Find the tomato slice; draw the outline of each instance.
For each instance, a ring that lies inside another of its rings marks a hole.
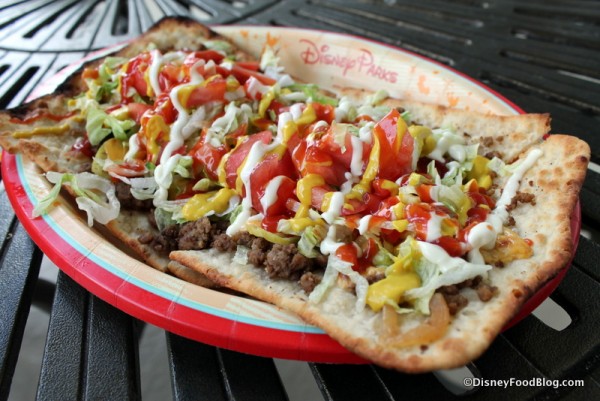
[[[203,171],[206,176],[212,180],[218,180],[218,167],[222,158],[228,151],[225,146],[215,147],[201,140],[192,149],[189,153],[192,156],[194,164],[194,171],[198,172]]]
[[[237,171],[242,164],[249,153],[254,143],[260,141],[266,144],[270,143],[272,139],[272,133],[269,131],[263,131],[247,137],[244,141],[233,150],[231,152],[225,164],[226,181],[228,186],[231,188],[236,188],[236,180],[238,175]]]
[[[427,239],[427,231],[428,222],[431,217],[431,209],[428,204],[417,203],[407,205],[405,209],[406,219],[413,225],[416,235],[417,239],[424,241]]]
[[[207,81],[206,85],[200,85],[193,89],[188,98],[186,105],[187,108],[194,108],[212,101],[223,101],[227,88],[226,80],[220,77]]]
[[[258,71],[251,69],[244,68],[243,66],[238,63],[233,64],[231,69],[227,69],[221,66],[217,66],[217,72],[222,75],[225,76],[233,75],[241,84],[245,83],[250,77],[253,77],[260,81],[262,84],[269,85],[274,85],[277,81],[274,79],[269,77]]]
[[[331,155],[314,143],[309,144],[305,141],[301,141],[292,153],[294,164],[303,177],[309,174],[317,174],[321,176],[328,185],[339,186],[345,182],[345,176],[346,168],[341,164],[335,163]]]
[[[146,52],[135,57],[129,61],[125,74],[123,74],[121,82],[121,93],[122,99],[131,99],[128,95],[130,91],[130,88],[134,88],[140,96],[148,96],[148,87],[144,75],[149,66],[151,61],[151,57],[150,53]]]
[[[152,108],[152,106],[141,103],[136,103],[132,102],[132,103],[127,104],[128,112],[132,119],[133,119],[139,124],[144,113],[148,110]]]
[[[225,57],[223,54],[218,52],[214,50],[203,50],[201,51],[197,51],[189,53],[186,57],[183,64],[187,67],[190,68],[199,61],[203,60],[207,62],[211,60],[217,64],[221,62]]]
[[[465,254],[466,250],[458,239],[448,236],[443,236],[431,242],[441,247],[451,256],[455,257],[459,257]]]
[[[331,105],[327,105],[315,102],[313,102],[312,105],[315,112],[317,121],[324,121],[331,125],[335,117],[335,108]]]
[[[131,160],[133,161],[128,161],[118,164],[112,164],[106,168],[107,172],[126,177],[137,177],[142,176],[146,173],[146,168],[144,162],[140,160]]]
[[[392,109],[382,120],[375,125],[373,132],[374,136],[379,140],[380,148],[379,178],[395,181],[403,175],[412,172],[412,156],[414,145],[414,141],[411,135],[407,131],[399,136],[397,127],[398,119],[402,118],[398,110]]]

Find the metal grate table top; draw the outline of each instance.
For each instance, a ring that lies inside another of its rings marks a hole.
[[[493,400],[516,399],[600,399],[600,245],[597,234],[600,230],[600,91],[600,3],[593,1],[439,0],[406,1],[280,0],[108,0],[102,1],[36,0],[28,1],[0,1],[0,108],[11,107],[21,103],[37,84],[89,52],[134,37],[165,15],[187,15],[209,24],[250,24],[294,26],[350,33],[411,50],[452,67],[484,83],[529,112],[551,112],[554,132],[569,133],[587,141],[592,149],[592,163],[581,194],[583,230],[592,234],[581,238],[572,268],[551,298],[569,314],[573,322],[562,331],[553,330],[532,315],[497,338],[491,348],[469,368],[477,377],[495,379],[543,377],[549,379],[584,379],[584,387],[481,387],[460,398]],[[7,399],[30,306],[45,293],[54,296],[37,395],[40,400],[72,399],[140,400],[138,341],[143,324],[94,297],[61,273],[55,288],[37,279],[42,256],[16,218],[4,192],[0,190],[0,400]],[[174,400],[202,399],[288,399],[272,360],[218,349],[167,333],[170,372]],[[457,399],[433,374],[406,375],[372,366],[309,364],[325,399]]]

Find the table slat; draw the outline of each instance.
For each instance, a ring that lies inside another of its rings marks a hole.
[[[200,399],[219,401],[227,399],[220,370],[220,365],[215,348],[210,346],[187,339],[171,333],[167,333],[167,340],[169,364],[173,389],[173,395],[174,401],[190,401]]]

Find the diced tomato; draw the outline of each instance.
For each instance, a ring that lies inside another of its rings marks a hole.
[[[370,266],[372,266],[372,261],[375,256],[379,251],[379,247],[376,242],[373,238],[368,238],[366,243],[362,250],[362,255],[358,262],[358,266],[354,270],[361,272],[365,270]]]
[[[289,106],[287,106],[280,102],[276,100],[272,100],[267,110],[265,117],[268,118],[270,113],[267,112],[271,111],[276,115],[274,116],[278,116],[283,113],[289,111]],[[276,122],[278,121],[273,121]]]
[[[335,164],[339,164],[343,167],[345,171],[350,171],[354,150],[352,139],[353,135],[349,133],[345,134],[343,147],[336,141],[333,127],[330,127],[317,143],[320,148],[330,155]],[[369,158],[372,145],[367,143],[362,143],[362,150],[361,161],[367,161]]]
[[[92,157],[94,156],[94,152],[91,145],[86,135],[86,137],[79,137],[75,142],[72,147],[72,151],[73,150],[82,154],[88,157]]]
[[[86,67],[83,71],[82,76],[83,79],[95,79],[99,77],[99,73],[97,69],[95,68],[90,68]]]
[[[183,65],[190,68],[199,61],[203,60],[207,62],[211,60],[218,64],[224,59],[224,55],[214,50],[203,50],[201,51],[197,51],[189,53],[186,57],[184,61]]]
[[[395,181],[405,174],[412,172],[412,156],[414,145],[414,141],[411,135],[407,132],[404,133],[401,140],[398,139],[397,126],[397,120],[402,118],[397,109],[392,109],[381,121],[376,124],[373,131],[373,135],[379,140],[380,148],[380,155],[379,172],[378,177]]]
[[[486,221],[488,215],[490,211],[489,209],[483,207],[477,206],[476,206],[468,210],[467,214],[468,218],[466,224],[468,225],[472,223],[476,224],[481,222]]]
[[[250,185],[252,189],[252,204],[254,209],[267,216],[281,215],[287,212],[286,201],[294,196],[294,191],[296,188],[296,176],[291,159],[287,152],[280,157],[278,154],[270,154],[257,164],[250,176]],[[275,202],[269,206],[268,210],[264,210],[261,200],[265,195],[266,189],[271,180],[280,175],[284,176],[277,190]]]
[[[259,71],[260,69],[260,63],[256,61],[249,61],[241,62],[243,61],[240,61],[236,62],[236,65],[247,70],[254,71]]]
[[[235,188],[236,184],[236,180],[238,175],[237,171],[244,161],[255,142],[261,141],[266,144],[270,143],[272,139],[272,133],[269,131],[263,131],[249,136],[248,135],[247,139],[234,149],[231,152],[225,164],[226,181],[228,186],[231,188]]]
[[[279,232],[277,230],[277,229],[279,221],[287,217],[287,216],[282,215],[279,215],[275,216],[264,216],[261,222],[261,227],[267,231],[275,233]]]
[[[163,66],[162,67],[158,75],[158,80],[159,86],[162,91],[170,91],[174,87],[189,80],[189,76],[181,74],[181,67],[170,63]]]
[[[398,197],[394,196],[381,200],[378,210],[374,214],[375,216],[379,216],[383,217],[388,220],[392,220],[393,216],[392,215],[391,207],[399,203]]]
[[[309,135],[309,134],[313,134],[317,139],[321,138],[327,132],[329,128],[329,126],[321,124],[320,125],[318,121],[316,122],[306,126],[302,127],[302,137],[305,137]]]
[[[421,184],[416,186],[416,191],[419,197],[422,202],[430,203],[434,202],[434,200],[431,196],[431,189],[434,187],[431,185],[425,184]]]
[[[150,53],[146,52],[137,56],[128,62],[125,74],[123,74],[121,84],[121,95],[124,100],[131,98],[128,96],[130,88],[134,88],[140,96],[148,96],[148,87],[144,75],[151,62],[151,57]]]
[[[494,209],[495,207],[495,203],[494,199],[487,195],[483,193],[474,191],[471,191],[467,192],[467,196],[469,196],[475,205],[487,205],[490,209]]]
[[[170,97],[168,93],[162,93],[156,100],[153,108],[156,113],[157,114],[162,116],[166,124],[172,124],[176,119],[178,115],[178,111],[174,107],[171,101]]]
[[[139,124],[141,120],[142,115],[148,110],[152,108],[152,106],[141,103],[136,103],[132,102],[132,103],[127,104],[128,111],[131,118],[133,119]]]
[[[144,162],[140,160],[131,160],[133,161],[128,161],[118,164],[112,164],[106,168],[107,172],[115,174],[126,177],[137,177],[142,176],[146,173],[146,168]]]
[[[443,236],[431,242],[441,247],[451,256],[456,257],[460,257],[466,253],[466,249],[461,242],[457,239],[453,237],[447,236]]]
[[[339,258],[344,261],[352,264],[352,267],[355,271],[358,266],[358,260],[357,249],[352,242],[349,244],[345,244],[341,246],[336,250],[335,255]]]
[[[315,112],[317,121],[326,121],[330,126],[335,117],[335,108],[331,105],[327,105],[319,103],[313,102],[312,105]]]
[[[204,142],[204,140],[200,140],[189,153],[192,156],[194,164],[194,171],[198,172],[203,171],[206,175],[206,176],[212,180],[218,180],[218,167],[222,158],[228,151],[225,146],[215,147],[210,144]]]
[[[236,63],[232,66],[231,70],[225,68],[217,65],[217,72],[222,75],[225,76],[233,75],[240,83],[244,83],[252,76],[259,80],[262,84],[269,85],[274,85],[277,81],[257,71],[251,69],[247,69]]]
[[[383,229],[382,227],[381,232],[381,236],[383,240],[387,242],[393,246],[397,246],[399,244],[403,241],[404,241],[407,236],[407,232],[400,232],[394,229]]]
[[[323,202],[325,195],[329,192],[333,192],[334,188],[327,186],[314,186],[311,191],[311,206],[319,211],[323,211],[322,208]]]
[[[301,171],[303,176],[309,174],[316,174],[321,176],[327,184],[334,186],[339,186],[345,182],[345,174],[346,170],[343,165],[334,162],[333,158],[330,155],[315,147],[308,147],[304,164]]]
[[[362,200],[350,199],[345,203],[348,203],[350,207],[344,207],[341,214],[344,216],[359,214],[363,215],[368,214],[373,215],[379,208],[381,204],[382,198],[374,194],[370,193],[365,193]]]
[[[197,107],[212,101],[223,101],[227,88],[226,80],[222,78],[217,78],[209,81],[204,85],[198,86],[192,90],[185,106],[188,108],[192,108]]]
[[[407,205],[405,209],[406,218],[413,226],[415,231],[416,237],[420,240],[425,241],[427,238],[427,231],[428,222],[431,217],[431,209],[428,204],[418,203]]]

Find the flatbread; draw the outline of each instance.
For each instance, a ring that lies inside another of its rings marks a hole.
[[[470,303],[453,318],[447,334],[440,340],[425,347],[396,348],[388,345],[389,338],[380,335],[381,314],[366,308],[358,314],[355,309],[355,294],[335,286],[326,298],[318,304],[310,303],[306,294],[297,283],[286,280],[270,279],[265,271],[250,265],[241,265],[232,261],[231,256],[214,250],[202,251],[176,251],[171,253],[171,258],[198,271],[217,283],[295,312],[308,322],[321,328],[347,348],[379,365],[412,373],[458,367],[478,357],[488,347],[504,326],[518,311],[523,302],[567,265],[572,254],[570,217],[577,200],[578,189],[582,185],[589,156],[589,148],[586,143],[573,137],[561,135],[551,135],[546,141],[529,149],[522,157],[536,147],[545,152],[533,168],[526,173],[520,187],[536,194],[536,205],[524,204],[517,207],[512,213],[518,231],[525,237],[533,240],[534,257],[517,260],[502,268],[491,269],[489,281],[500,289],[498,295],[487,302],[481,302],[473,290],[464,291]],[[416,324],[407,320],[405,326]]]
[[[158,233],[148,220],[146,211],[125,210],[106,227],[119,242],[135,252],[150,265],[162,271],[167,271],[187,281],[204,286],[221,285],[293,311],[310,323],[319,326],[348,349],[378,364],[408,372],[420,372],[459,366],[479,356],[489,345],[526,299],[564,267],[572,253],[570,219],[589,158],[589,146],[576,138],[562,135],[551,135],[544,141],[551,127],[548,114],[533,114],[509,116],[494,116],[399,99],[386,99],[384,105],[409,111],[411,121],[433,128],[449,128],[463,136],[468,144],[479,144],[479,154],[499,157],[507,163],[524,158],[535,149],[540,149],[544,155],[525,173],[518,190],[535,195],[535,204],[521,202],[511,213],[515,231],[522,237],[532,241],[533,258],[518,259],[490,271],[489,284],[497,287],[499,291],[489,302],[481,302],[474,289],[466,288],[461,292],[470,302],[452,318],[448,331],[442,338],[430,344],[405,347],[394,346],[402,337],[385,335],[381,314],[366,308],[360,312],[355,311],[356,299],[354,292],[342,286],[334,286],[320,303],[309,302],[307,294],[297,282],[270,278],[264,269],[233,262],[233,253],[220,253],[216,250],[171,252],[170,259],[139,239],[142,233]],[[76,172],[89,170],[92,159],[72,150],[75,143],[85,135],[85,123],[75,116],[56,122],[49,118],[39,118],[32,124],[20,124],[13,119],[27,119],[37,112],[63,115],[67,114],[66,99],[86,89],[81,77],[77,72],[54,93],[14,109],[0,113],[0,145],[11,152],[22,152],[45,171]],[[207,28],[186,19],[167,19],[114,55],[129,57],[137,55],[152,42],[162,51],[178,49],[197,49],[208,39],[225,40]],[[411,314],[403,317],[402,332],[427,324],[427,317]],[[367,92],[342,87],[337,94],[358,100],[366,98]],[[508,178],[496,177],[494,181],[498,197]],[[238,60],[251,59],[244,52],[237,51]],[[41,131],[32,136],[26,134],[33,128]],[[97,66],[102,60],[93,62],[87,66]]]

